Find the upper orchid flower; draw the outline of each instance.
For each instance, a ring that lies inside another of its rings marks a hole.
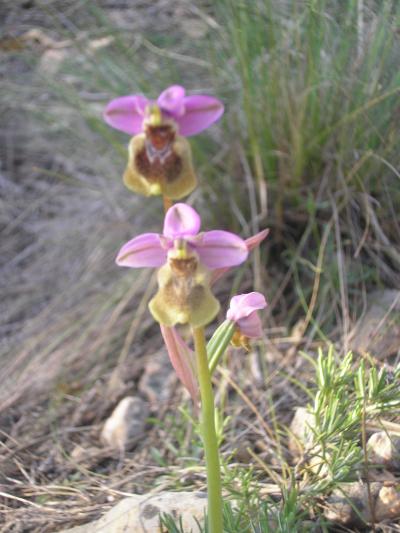
[[[227,320],[235,323],[235,333],[231,342],[236,346],[242,346],[248,349],[248,338],[257,338],[262,336],[262,328],[261,321],[258,315],[257,311],[265,308],[267,304],[264,296],[256,291],[251,293],[243,294],[235,296],[231,299],[230,306],[226,316]]]
[[[135,192],[147,196],[160,194],[169,199],[178,200],[191,193],[197,184],[196,176],[193,168],[190,145],[184,137],[197,134],[219,119],[224,109],[222,103],[214,97],[203,95],[186,96],[184,87],[174,85],[162,92],[156,101],[152,101],[141,95],[124,96],[113,100],[107,105],[104,115],[105,121],[111,126],[134,136],[129,143],[129,161],[123,178],[126,186]]]
[[[238,236],[230,232],[218,230],[199,233],[201,221],[196,211],[186,204],[178,203],[170,208],[165,217],[163,234],[149,233],[138,236],[127,243],[121,248],[116,261],[118,265],[132,267],[161,267],[158,275],[159,291],[149,304],[151,312],[156,320],[166,326],[172,326],[178,323],[188,323],[197,328],[211,321],[219,311],[219,304],[212,294],[210,288],[211,270],[239,265],[247,259],[248,251],[245,242]]]

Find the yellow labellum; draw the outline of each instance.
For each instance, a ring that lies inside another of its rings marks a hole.
[[[167,264],[160,268],[158,275],[159,290],[149,304],[149,308],[155,320],[166,326],[173,326],[177,324],[189,324],[196,328],[206,325],[214,319],[219,310],[220,304],[213,295],[209,287],[210,273],[206,268],[198,263],[197,256],[188,256],[182,260],[179,249],[174,251]]]

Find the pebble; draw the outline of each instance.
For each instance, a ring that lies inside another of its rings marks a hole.
[[[400,518],[400,493],[395,483],[370,482],[370,487],[373,512],[371,514],[369,499],[368,486],[366,482],[353,482],[351,483],[342,483],[331,495],[328,499],[326,508],[324,512],[326,518],[336,523],[348,526],[360,526],[371,523],[373,514],[375,523],[390,519]]]
[[[123,499],[100,519],[87,524],[62,531],[61,533],[160,533],[166,530],[160,528],[160,513],[166,513],[172,515],[177,524],[182,517],[182,530],[186,532],[199,532],[198,524],[204,525],[204,515],[207,505],[207,495],[203,492],[165,492],[160,494],[139,496],[133,495]]]
[[[110,416],[106,421],[101,432],[101,441],[107,446],[113,449],[122,452],[132,449],[144,432],[146,422],[149,412],[149,408],[147,402],[138,397],[128,396],[121,400]]]
[[[400,468],[400,437],[394,435],[383,431],[372,434],[367,443],[368,455],[368,459],[369,463],[385,467],[389,469],[394,469],[396,470]]]

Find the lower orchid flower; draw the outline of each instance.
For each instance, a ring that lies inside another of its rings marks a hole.
[[[197,182],[193,166],[190,145],[184,137],[197,134],[219,119],[224,109],[222,103],[214,97],[203,95],[186,96],[184,87],[174,85],[162,92],[156,101],[152,101],[141,95],[124,96],[114,99],[107,105],[104,115],[105,121],[111,126],[134,136],[129,145],[129,161],[123,178],[126,186],[135,192],[147,196],[160,194],[169,199],[180,199],[192,192]]]
[[[138,236],[127,243],[121,249],[116,259],[117,265],[131,267],[159,267],[158,278],[159,290],[148,306],[155,320],[166,326],[188,323],[195,327],[201,327],[214,319],[219,309],[219,304],[210,290],[212,270],[239,265],[246,260],[248,252],[245,242],[238,236],[230,232],[217,230],[199,233],[201,222],[200,217],[194,209],[186,204],[177,203],[168,210],[165,217],[163,234],[149,233]]]
[[[232,298],[230,303],[230,307],[227,313],[227,320],[235,323],[235,331],[231,341],[234,346],[239,347],[243,347],[249,351],[249,339],[254,338],[258,338],[262,336],[262,328],[261,321],[258,315],[257,311],[265,308],[267,304],[264,296],[257,292],[252,292],[247,294],[238,295]]]
[[[234,322],[237,330],[247,337],[252,338],[258,338],[262,336],[262,328],[260,319],[257,313],[258,310],[264,309],[267,305],[265,298],[260,292],[252,292],[235,296],[231,299],[229,309],[226,316],[227,320]]]
[[[229,308],[227,312],[226,319],[217,329],[207,346],[210,373],[213,373],[222,355],[230,344],[236,347],[242,347],[249,352],[249,340],[262,337],[262,327],[260,318],[257,313],[267,306],[265,298],[261,293],[255,292],[235,296],[231,299]]]
[[[160,324],[162,334],[167,347],[171,362],[179,378],[189,391],[196,409],[200,397],[201,409],[201,432],[205,450],[208,491],[208,520],[209,530],[215,533],[222,533],[223,529],[222,507],[223,507],[218,444],[215,428],[215,411],[211,376],[220,358],[235,334],[255,336],[261,330],[256,311],[266,306],[263,296],[256,293],[234,297],[226,320],[216,331],[207,347],[204,326],[214,319],[219,309],[219,304],[211,292],[211,284],[228,269],[245,261],[251,248],[261,242],[268,232],[261,232],[246,242],[233,233],[218,230],[200,233],[201,220],[196,211],[186,204],[179,203],[169,208],[165,216],[163,234],[149,233],[137,236],[122,247],[117,258],[117,265],[132,267],[158,267],[158,292],[148,305],[152,315]],[[174,327],[178,323],[190,324],[195,348],[194,353],[180,337]]]

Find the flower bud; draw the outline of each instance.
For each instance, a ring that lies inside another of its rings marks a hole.
[[[249,351],[249,338],[257,338],[262,336],[262,330],[261,321],[258,315],[258,311],[265,308],[267,304],[264,296],[256,291],[249,293],[235,296],[231,299],[230,306],[226,318],[235,324],[235,332],[231,341],[234,346],[238,347],[242,347]]]

